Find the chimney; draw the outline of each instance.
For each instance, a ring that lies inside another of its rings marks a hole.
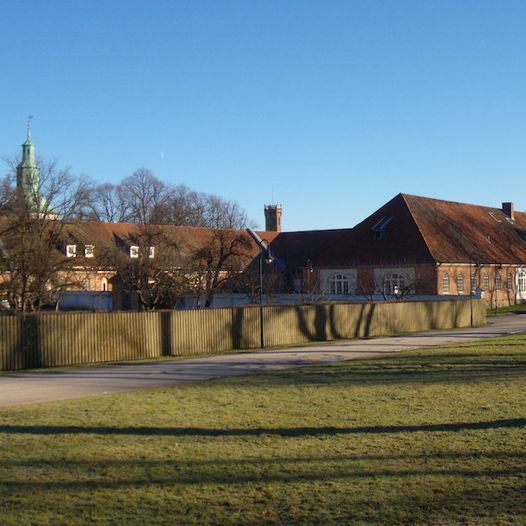
[[[265,231],[281,232],[282,205],[264,205],[265,223]]]
[[[513,202],[503,202],[502,205],[502,210],[506,216],[507,215],[511,220],[514,220],[514,206]]]

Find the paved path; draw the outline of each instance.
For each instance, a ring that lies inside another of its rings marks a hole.
[[[274,350],[235,353],[197,358],[96,366],[47,369],[42,370],[0,373],[0,407],[76,398],[119,392],[138,390],[206,380],[211,378],[235,375],[255,374],[264,371],[335,361],[375,357],[385,354],[414,349],[467,341],[526,331],[526,315],[509,315],[489,319],[489,324],[483,327],[437,331],[400,336],[327,343]]]

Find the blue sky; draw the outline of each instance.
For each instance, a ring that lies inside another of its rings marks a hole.
[[[526,1],[414,1],[172,0],[28,0],[23,2],[1,1],[0,59],[0,155],[17,154],[24,138],[27,115],[34,115],[33,136],[39,154],[58,160],[95,180],[117,182],[140,167],[147,167],[163,180],[237,200],[261,226],[263,205],[273,201],[284,205],[284,230],[351,227],[399,192],[495,206],[504,201],[514,201],[518,209],[526,210],[524,179],[526,167]]]

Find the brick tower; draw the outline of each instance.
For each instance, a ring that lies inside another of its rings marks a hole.
[[[265,231],[281,232],[282,205],[264,205],[265,223]]]

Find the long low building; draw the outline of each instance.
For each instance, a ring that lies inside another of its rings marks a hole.
[[[353,228],[292,232],[282,232],[282,205],[265,205],[265,230],[257,233],[271,249],[261,263],[265,293],[296,294],[300,300],[328,299],[398,299],[421,297],[482,295],[490,305],[508,305],[526,300],[526,213],[515,211],[513,203],[508,202],[497,208],[441,200],[400,193]],[[144,225],[75,220],[65,222],[51,214],[45,217],[38,208],[43,202],[38,193],[40,176],[29,131],[22,148],[22,160],[17,169],[16,213],[6,210],[0,221],[0,300],[4,306],[19,301],[32,307],[31,298],[15,299],[18,286],[24,295],[31,288],[42,296],[42,291],[58,291],[47,301],[58,302],[67,291],[113,293],[115,308],[173,306],[184,294],[202,297],[201,305],[211,306],[217,293],[244,294],[253,302],[257,299],[260,283],[260,248],[244,230],[236,230],[158,225]],[[140,302],[124,301],[122,293],[135,292]]]
[[[340,230],[283,233],[274,240],[272,247],[279,256],[302,270],[302,284],[305,288],[306,275],[311,274],[310,282],[316,284],[315,292],[320,293],[392,298],[414,295],[467,295],[480,293],[490,305],[506,305],[526,300],[526,213],[515,211],[513,203],[503,203],[501,209],[404,194],[399,194],[353,228]]]
[[[344,297],[360,299],[398,299],[413,296],[443,296],[481,294],[490,305],[507,305],[526,301],[526,214],[515,211],[512,203],[504,203],[502,208],[492,208],[403,194],[399,194],[353,228],[345,229],[291,232],[265,230],[258,233],[270,246],[275,261],[262,265],[269,293],[299,293],[305,296],[329,299]],[[101,252],[113,247],[125,258],[132,260],[140,257],[146,239],[150,239],[145,257],[162,260],[170,249],[167,240],[171,240],[177,248],[181,261],[213,245],[219,238],[221,242],[214,250],[216,255],[235,240],[243,239],[229,265],[221,267],[225,277],[242,272],[250,273],[256,283],[259,249],[244,231],[168,226],[148,227],[150,234],[145,237],[144,226],[116,223],[78,222],[68,226],[62,250],[65,257],[74,260],[77,270],[87,272],[83,285],[86,290],[109,290],[120,286],[107,256],[103,266],[100,262]],[[249,283],[240,282],[227,290],[239,292]],[[195,265],[180,263],[181,268],[197,270]],[[268,209],[281,212],[281,207],[267,205]],[[276,227],[276,222],[271,220],[266,227]]]

